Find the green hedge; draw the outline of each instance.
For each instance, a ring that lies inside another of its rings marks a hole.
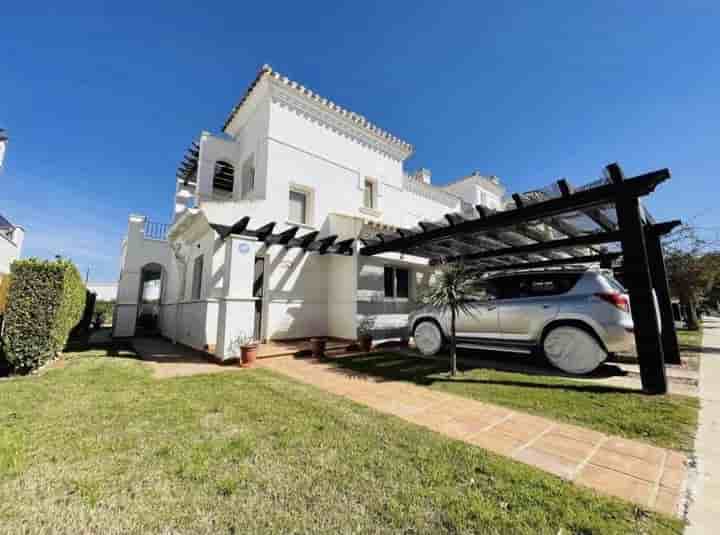
[[[75,266],[67,260],[47,261],[30,259],[15,261],[11,267],[12,276],[9,290],[3,337],[5,357],[15,372],[24,373],[37,368],[53,357],[62,350],[72,329],[80,320],[84,310],[86,295],[86,289],[79,273]]]

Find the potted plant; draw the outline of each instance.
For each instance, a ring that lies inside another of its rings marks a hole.
[[[312,354],[313,358],[317,358],[318,359],[323,357],[325,353],[327,339],[320,337],[315,337],[310,340],[311,344]]]
[[[235,352],[240,351],[241,356],[240,365],[245,368],[252,367],[257,358],[258,341],[252,337],[244,333],[242,333],[236,336],[231,344]]]
[[[372,347],[372,331],[374,324],[374,318],[369,316],[365,316],[360,323],[358,327],[358,344],[362,352],[369,352]]]

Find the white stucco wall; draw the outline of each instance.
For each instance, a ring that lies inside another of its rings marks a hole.
[[[0,231],[0,274],[6,274],[10,273],[10,267],[13,261],[14,261],[20,257],[25,233],[21,227],[15,227],[14,231],[8,235]]]

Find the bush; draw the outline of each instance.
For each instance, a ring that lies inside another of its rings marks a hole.
[[[6,359],[16,372],[25,373],[39,367],[62,350],[70,332],[81,319],[85,307],[86,291],[79,273],[74,265],[67,260],[47,261],[29,259],[15,261],[11,268],[12,277],[9,290],[3,337],[3,343]]]

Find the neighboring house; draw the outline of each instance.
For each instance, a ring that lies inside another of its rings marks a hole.
[[[118,282],[91,282],[87,284],[87,289],[92,293],[96,294],[96,301],[113,301],[117,300]]]
[[[20,257],[25,233],[23,228],[13,224],[0,214],[0,278],[9,273],[12,262]]]
[[[404,163],[414,151],[410,144],[265,66],[230,114],[219,136],[203,132],[188,152],[178,172],[173,223],[167,224],[149,222],[144,216],[130,215],[127,238],[122,243],[121,271],[114,322],[114,336],[133,336],[146,281],[161,280],[159,322],[162,334],[191,347],[208,348],[221,358],[231,357],[232,342],[241,334],[266,340],[321,336],[356,339],[359,322],[370,317],[378,337],[398,336],[416,302],[418,289],[431,272],[425,259],[392,253],[370,258],[356,254],[361,244],[356,240],[348,251],[341,246],[327,248],[315,240],[337,235],[336,243],[416,227],[419,221],[439,221],[449,212],[473,213],[475,204],[500,209],[505,191],[497,179],[475,173],[444,186],[433,186],[429,170],[405,173]],[[250,217],[246,229],[259,229],[273,223],[276,239],[258,239],[242,231],[244,216]],[[300,247],[305,236],[315,241],[308,251]],[[223,236],[235,224],[234,232]]]

